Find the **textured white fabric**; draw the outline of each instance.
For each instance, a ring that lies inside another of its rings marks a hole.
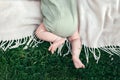
[[[98,47],[102,46],[115,45],[119,46],[120,44],[120,37],[119,39],[120,33],[120,0],[79,0],[79,4],[80,22],[80,33],[82,40],[83,44],[90,47]],[[0,36],[0,40],[5,40],[18,39],[32,35],[35,28],[39,25],[41,20],[40,7],[40,1],[36,1],[24,0],[26,1],[19,0],[16,0],[12,1],[0,1]]]
[[[79,0],[79,5],[80,21],[80,34],[84,45],[85,45],[89,47],[98,48],[96,47],[111,46],[120,46],[120,0]]]
[[[120,0],[78,0],[79,8],[78,6],[79,11],[80,21],[80,34],[82,41],[83,45],[84,45],[90,48],[84,48],[87,60],[88,62],[89,52],[90,50],[93,54],[96,60],[98,61],[100,57],[100,53],[98,48],[99,48],[111,54],[111,55],[114,53],[120,56],[120,49],[119,49],[114,46],[120,46]],[[39,25],[42,20],[42,18],[40,10],[40,0],[0,0],[0,49],[1,47],[4,51],[5,50],[9,48],[14,48],[24,44],[27,43],[26,45],[30,45],[35,44],[36,46],[36,42],[34,39],[33,35],[34,31],[38,25]],[[98,53],[96,57],[96,55],[94,47],[95,48],[96,48]],[[59,48],[58,52],[62,51],[61,50],[61,48]],[[103,47],[105,46],[109,46],[109,48]],[[29,39],[28,41],[26,37],[30,38]],[[71,45],[67,44],[67,46],[69,46]],[[15,44],[14,41],[14,40],[16,40]],[[14,43],[14,45],[11,44]],[[68,47],[69,49],[70,51],[70,48]]]
[[[33,32],[38,25],[39,25],[41,20],[40,7],[40,1],[22,0],[0,0],[0,41],[3,40],[3,41],[7,40],[11,40],[20,39],[25,37],[30,36],[34,33]]]

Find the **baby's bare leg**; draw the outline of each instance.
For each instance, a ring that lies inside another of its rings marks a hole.
[[[52,33],[47,31],[43,23],[36,29],[35,33],[38,38],[49,42],[53,42],[53,43],[49,48],[49,52],[50,50],[53,54],[54,52],[59,46],[65,42],[65,38],[62,38]]]
[[[68,39],[70,42],[72,46],[72,56],[73,62],[75,66],[75,68],[84,68],[85,66],[84,65],[79,58],[81,49],[81,44],[80,37],[78,31],[76,31],[73,35],[68,38]]]

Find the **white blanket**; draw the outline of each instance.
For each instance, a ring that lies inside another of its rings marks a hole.
[[[87,60],[89,55],[88,50],[92,52],[93,53],[96,60],[99,60],[100,56],[100,53],[96,56],[94,47],[95,48],[99,51],[98,47],[99,48],[111,54],[115,53],[116,54],[120,56],[120,49],[116,48],[116,46],[120,46],[120,0],[78,0],[79,2],[79,7],[80,25],[80,34],[82,41],[83,45],[90,48],[85,48],[85,49]],[[1,47],[4,51],[5,50],[9,48],[14,48],[24,44],[27,43],[26,45],[31,45],[31,43],[36,42],[33,36],[34,31],[38,26],[40,23],[42,19],[41,13],[40,10],[40,1],[38,0],[13,0],[15,1],[7,0],[1,0],[0,3],[0,49]],[[13,41],[16,44],[12,45]],[[104,47],[106,46],[109,46],[109,48]],[[29,38],[29,40],[26,39]],[[8,44],[7,46],[5,45]],[[16,39],[16,43],[15,41]]]
[[[0,48],[4,49],[2,50],[7,50],[9,47],[9,49],[17,47],[20,45],[26,44],[25,49],[27,46],[28,45],[32,45],[34,41],[35,44],[36,43],[35,39],[33,37],[34,30],[37,28],[40,23],[42,18],[41,16],[40,7],[40,1],[38,1],[32,0],[34,1],[28,0],[0,0]],[[30,38],[29,39],[29,40],[26,39]],[[14,42],[14,46],[13,44]]]
[[[120,46],[120,37],[119,39],[120,35],[120,0],[80,0],[80,5],[79,9],[80,13],[80,21],[81,27],[80,25],[81,29],[80,27],[81,36],[83,40],[83,44],[90,47],[96,47],[94,48],[98,47],[114,45],[115,46]]]
[[[84,48],[86,54],[87,62],[89,57],[89,52],[87,51],[91,51],[92,52],[94,56],[97,61],[99,60],[101,54],[99,49],[100,49],[112,55],[115,54],[119,56],[120,56],[120,47],[116,47],[119,46],[120,46],[120,0],[79,0],[79,5],[80,21],[80,37],[81,35],[83,45],[84,45],[90,48]]]

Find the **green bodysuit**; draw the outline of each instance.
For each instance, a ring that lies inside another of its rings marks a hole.
[[[43,16],[43,24],[44,24],[46,29],[51,32],[59,36],[64,37],[68,37],[72,35],[77,29],[78,25],[78,21],[77,8],[77,4],[76,0],[41,0],[41,8]]]

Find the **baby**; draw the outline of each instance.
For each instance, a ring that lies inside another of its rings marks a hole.
[[[78,22],[77,1],[75,0],[41,0],[41,9],[43,17],[43,21],[40,25],[36,30],[35,33],[37,37],[43,40],[48,41],[54,43],[52,44],[51,44],[48,50],[52,52],[53,54],[54,52],[58,47],[64,43],[67,38],[70,42],[72,47],[72,58],[75,68],[85,68],[84,64],[83,64],[79,58],[81,48],[81,44],[80,37],[78,31]]]

